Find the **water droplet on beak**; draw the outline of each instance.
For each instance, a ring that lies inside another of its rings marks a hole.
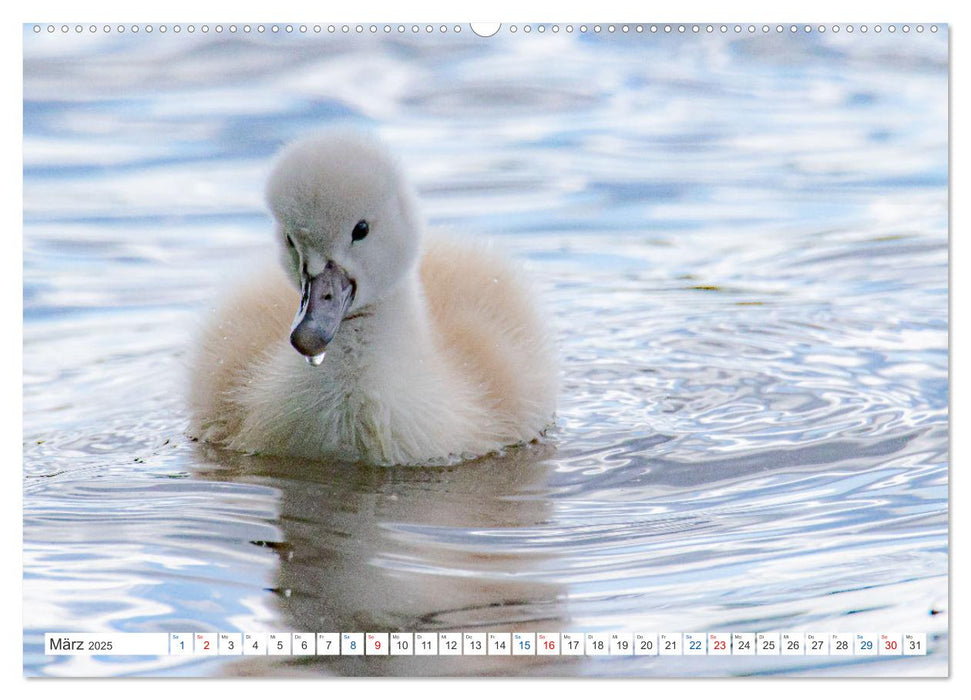
[[[309,364],[316,367],[321,365],[325,358],[326,351],[313,356],[306,357]]]

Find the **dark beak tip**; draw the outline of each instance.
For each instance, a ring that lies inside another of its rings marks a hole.
[[[312,329],[304,327],[304,324],[300,324],[290,333],[290,343],[300,354],[306,357],[314,357],[326,351],[328,341]]]

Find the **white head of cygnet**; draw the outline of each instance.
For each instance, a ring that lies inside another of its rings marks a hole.
[[[270,177],[266,192],[267,202],[277,222],[277,235],[284,267],[293,284],[301,291],[301,303],[291,330],[290,343],[313,364],[318,365],[344,319],[361,314],[395,293],[418,261],[420,247],[420,226],[412,193],[393,158],[375,139],[350,129],[333,131],[324,138],[309,138],[294,143],[282,153]]]

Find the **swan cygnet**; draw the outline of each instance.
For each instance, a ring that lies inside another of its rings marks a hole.
[[[445,464],[475,457],[538,438],[553,421],[558,373],[555,349],[524,272],[484,242],[423,235],[413,194],[396,162],[377,139],[352,130],[338,129],[294,143],[282,152],[269,179],[265,197],[273,215],[282,267],[251,276],[212,313],[191,363],[191,436],[239,451],[382,464]]]

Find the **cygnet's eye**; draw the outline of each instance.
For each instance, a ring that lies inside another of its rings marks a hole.
[[[369,234],[369,225],[367,221],[362,219],[355,226],[352,232],[352,241],[355,242],[362,240]]]

